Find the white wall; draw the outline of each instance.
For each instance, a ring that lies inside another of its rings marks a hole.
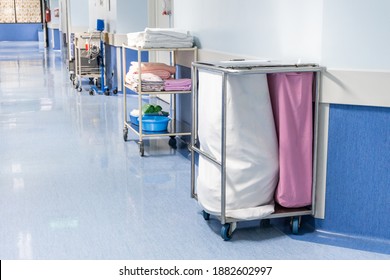
[[[96,29],[96,23],[97,19],[103,19],[105,22],[105,31],[112,33],[124,33],[143,31],[148,24],[148,0],[89,0],[89,26],[90,30]]]
[[[106,31],[107,29],[110,25],[107,21],[108,15],[112,12],[108,11],[108,4],[111,4],[106,0],[102,0],[104,1],[98,0],[89,0],[89,5],[88,9],[89,17],[89,30],[96,30],[97,24],[97,19],[103,19],[105,22],[105,27]],[[112,0],[110,1],[113,2]]]
[[[390,45],[390,0],[283,0],[175,0],[174,27],[190,30],[198,39],[202,49],[251,57],[287,60],[300,58],[306,61],[318,62],[330,68],[384,70],[390,70],[390,54],[388,50]]]
[[[386,0],[326,0],[324,3],[324,24],[322,42],[322,63],[331,68],[363,69],[382,70],[390,70],[390,53],[389,49],[390,45],[390,1]]]
[[[88,1],[84,0],[80,1],[81,0],[66,0],[70,2],[68,7],[69,11],[71,28],[71,32],[75,32],[86,31],[88,30],[89,20],[89,10]]]
[[[59,17],[55,17],[54,13],[54,9],[60,8],[59,7],[59,0],[50,0],[49,3],[50,8],[51,12],[51,24],[59,25]]]
[[[125,33],[143,31],[148,25],[148,0],[118,0],[117,17],[118,21],[117,22],[117,28],[116,33]]]
[[[199,39],[201,48],[229,53],[233,53],[252,57],[288,60],[300,59],[318,62],[321,54],[322,6],[322,0],[297,0],[293,1],[287,0],[199,0],[195,1],[189,0],[174,1],[175,10],[174,17],[174,27],[188,29]]]

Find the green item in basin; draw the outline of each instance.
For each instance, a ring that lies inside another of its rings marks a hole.
[[[145,114],[158,113],[162,111],[162,107],[160,105],[144,104],[142,107],[142,114]]]

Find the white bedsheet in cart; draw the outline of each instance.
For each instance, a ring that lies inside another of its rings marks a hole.
[[[266,75],[237,76],[233,75],[227,76],[226,91],[226,175],[226,218],[245,220],[261,219],[274,212],[274,194],[278,179],[278,146]],[[198,100],[198,138],[200,145],[200,149],[217,159],[221,158],[222,88],[222,76],[218,73],[200,69],[199,73]],[[200,155],[198,165],[197,190],[199,203],[207,213],[219,216],[221,215],[221,167]]]

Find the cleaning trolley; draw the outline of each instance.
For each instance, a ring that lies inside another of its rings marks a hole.
[[[238,222],[254,220],[268,221],[273,218],[290,217],[292,233],[297,234],[300,226],[301,216],[306,215],[314,215],[315,205],[316,170],[319,93],[322,67],[315,64],[276,63],[268,61],[244,61],[238,60],[213,63],[193,62],[192,67],[193,85],[191,155],[191,194],[198,202],[203,212],[203,217],[208,220],[211,214],[221,220],[221,237],[225,240],[230,240]]]
[[[73,81],[74,88],[81,92],[82,90],[82,79],[88,78],[91,86],[89,89],[89,95],[100,94],[110,95],[109,89],[105,84],[104,46],[103,37],[104,25],[104,21],[100,20],[97,20],[97,30],[92,32],[88,32],[75,34],[74,42],[75,50],[75,73]]]

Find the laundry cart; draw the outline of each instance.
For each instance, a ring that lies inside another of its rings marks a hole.
[[[74,40],[75,56],[74,63],[75,73],[73,81],[74,87],[80,92],[83,90],[82,85],[82,79],[89,79],[90,88],[88,89],[90,95],[94,95],[96,93],[104,93],[105,95],[109,95],[109,90],[104,84],[105,71],[104,66],[102,31],[94,31],[92,32],[76,33]]]
[[[221,237],[225,240],[230,240],[238,222],[254,220],[268,221],[272,218],[290,218],[292,232],[297,235],[302,215],[314,215],[315,201],[318,106],[321,72],[324,69],[316,64],[294,64],[264,61],[223,61],[215,63],[193,62],[192,67],[193,85],[191,155],[191,194],[198,202],[203,212],[203,217],[208,220],[211,214],[221,220]]]

